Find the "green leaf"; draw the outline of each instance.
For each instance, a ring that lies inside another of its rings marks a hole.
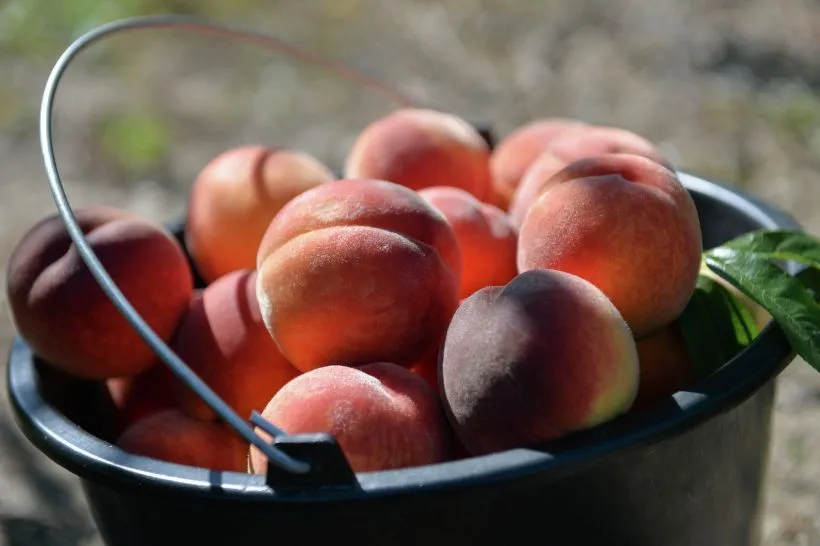
[[[701,274],[698,278],[697,285],[689,302],[677,321],[684,339],[690,358],[693,363],[695,376],[699,378],[708,375],[725,364],[752,341],[758,332],[755,322],[748,309],[721,283],[705,275]]]
[[[794,350],[811,366],[820,371],[820,308],[809,290],[799,278],[793,276],[761,254],[723,246],[705,252],[705,262],[709,268],[758,303],[768,311],[783,330]],[[807,273],[806,278],[811,279]]]
[[[820,269],[810,267],[801,271],[795,275],[812,294],[816,302],[820,297]]]
[[[795,229],[778,229],[776,230],[757,230],[738,237],[721,246],[721,248],[727,248],[760,255],[774,260],[791,261],[820,268],[820,240],[803,231]]]

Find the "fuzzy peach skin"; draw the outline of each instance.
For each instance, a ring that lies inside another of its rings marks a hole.
[[[690,387],[695,379],[693,364],[689,357],[683,336],[677,322],[666,327],[636,342],[640,369],[640,385],[638,394],[632,408],[633,411],[643,411],[651,409],[675,393]]]
[[[514,227],[506,214],[495,206],[484,203],[465,191],[457,188],[436,186],[419,190],[420,195],[443,214],[455,232],[461,253],[460,298],[464,298],[486,286],[507,284],[517,273],[516,261],[518,228]]]
[[[330,169],[312,156],[301,151],[257,145],[247,145],[228,150],[213,158],[198,175],[189,196],[185,232],[186,245],[201,277],[209,284],[221,276],[234,271],[254,268],[258,246],[265,231],[276,213],[291,199],[309,189],[335,179]]]
[[[437,396],[422,379],[408,369],[391,363],[379,362],[355,368],[343,366],[328,366],[308,372],[291,381],[272,398],[262,413],[263,417],[290,434],[309,433],[328,433],[335,438],[354,472],[363,472],[414,467],[446,461],[449,457],[451,435]],[[251,472],[262,474],[267,473],[267,460],[255,446],[251,446],[249,458]],[[257,430],[261,437],[271,439],[266,433]]]
[[[617,127],[590,125],[584,125],[561,132],[550,143],[543,153],[536,158],[522,176],[519,186],[512,197],[508,211],[514,225],[520,226],[526,213],[531,205],[546,188],[551,177],[572,162],[588,157],[616,153],[628,153],[643,156],[665,166],[671,170],[671,166],[654,144],[645,138],[629,130]]]
[[[506,211],[523,176],[532,163],[547,149],[554,139],[567,130],[588,126],[584,121],[562,118],[546,118],[536,120],[519,127],[503,138],[491,152],[490,162],[492,178],[492,191],[493,197],[489,202]]]
[[[56,213],[40,221],[25,234],[15,247],[7,266],[7,298],[13,321],[19,333],[39,356],[68,373],[87,379],[103,379],[135,375],[155,365],[155,354],[110,301],[90,272],[67,233],[60,217]],[[152,329],[165,341],[169,341],[194,289],[192,274],[183,250],[171,234],[161,227],[127,212],[107,207],[88,207],[75,209],[75,215],[89,244],[118,287]]]
[[[266,326],[286,359],[302,372],[330,364],[357,365],[384,360],[408,366],[440,340],[457,305],[461,258],[455,234],[443,216],[415,192],[403,186],[385,181],[363,180],[344,180],[315,188],[294,199],[274,218],[259,248],[258,260],[257,296]]]
[[[440,375],[443,403],[452,427],[466,449],[475,456],[541,443],[606,422],[627,411],[635,399],[639,382],[638,359],[634,340],[626,323],[612,303],[592,284],[572,274],[551,270],[533,270],[521,274],[503,287],[486,287],[462,302],[451,323],[443,347]]]
[[[702,252],[702,241],[698,214],[691,196],[672,171],[649,159],[633,154],[611,154],[588,158],[572,163],[549,180],[548,187],[526,215],[519,234],[518,267],[521,272],[536,269],[556,269],[577,275],[593,283],[613,302],[638,338],[662,328],[678,318],[691,296],[696,285]]]
[[[246,472],[248,444],[228,427],[220,422],[206,422],[189,417],[180,411],[171,409],[156,413],[135,423],[125,430],[116,442],[117,447],[126,452],[167,462],[221,471]]]
[[[432,186],[454,186],[465,190],[482,200],[489,198],[491,182],[488,145],[477,130],[466,121],[452,114],[429,109],[403,108],[395,111],[371,123],[358,136],[346,160],[344,177],[387,180],[417,190]]]
[[[256,297],[256,270],[241,270],[224,275],[195,295],[172,341],[171,347],[182,360],[241,417],[249,419],[253,410],[261,411],[273,395],[285,384],[300,373],[286,360],[269,334],[263,321]],[[215,420],[218,416],[201,398],[177,380],[174,394],[181,408],[191,416],[203,420]]]

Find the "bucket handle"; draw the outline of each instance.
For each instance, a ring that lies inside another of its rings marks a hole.
[[[67,197],[56,163],[52,127],[53,109],[57,87],[70,62],[86,47],[114,33],[139,29],[176,29],[213,34],[270,48],[334,72],[343,78],[382,93],[401,105],[411,106],[416,103],[408,96],[356,71],[295,47],[266,34],[208,22],[181,15],[153,15],[122,19],[99,26],[80,36],[65,49],[53,67],[44,89],[39,116],[40,145],[49,186],[58,212],[83,261],[108,298],[162,361],[183,383],[197,394],[228,425],[246,441],[260,450],[269,459],[267,481],[269,485],[296,486],[315,485],[324,487],[349,485],[355,482],[355,476],[337,443],[330,434],[289,435],[254,411],[248,424],[180,359],[144,320],[116,285],[86,240]],[[275,440],[271,444],[255,432],[251,424],[272,436]]]

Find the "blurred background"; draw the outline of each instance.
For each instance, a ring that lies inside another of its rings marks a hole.
[[[791,212],[810,231],[820,235],[820,4],[815,0],[619,0],[313,0],[309,1],[215,0],[0,0],[0,263],[4,266],[15,243],[34,222],[55,211],[45,178],[38,142],[37,119],[40,97],[48,73],[61,51],[83,31],[117,18],[150,13],[185,13],[265,31],[294,45],[355,68],[429,105],[493,127],[501,135],[532,119],[554,115],[629,128],[654,141],[679,168],[727,184],[736,185]],[[164,30],[127,32],[90,47],[69,69],[58,92],[54,120],[58,164],[73,205],[101,203],[124,207],[157,220],[168,220],[182,212],[190,183],[207,160],[226,148],[251,142],[294,147],[313,153],[338,170],[353,139],[366,123],[396,106],[383,96],[277,52],[206,36]],[[764,526],[765,546],[820,545],[820,377],[799,359],[780,377]],[[33,450],[15,429],[3,391],[0,395],[0,546],[100,545],[75,480]],[[0,319],[0,348],[5,354],[13,333],[4,302]]]

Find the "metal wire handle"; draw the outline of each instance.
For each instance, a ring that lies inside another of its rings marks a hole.
[[[312,469],[309,463],[292,457],[270,444],[260,436],[171,350],[138,313],[116,285],[86,240],[67,198],[57,166],[53,147],[52,118],[54,101],[58,85],[67,67],[77,54],[92,44],[113,33],[138,29],[175,29],[214,34],[270,48],[327,69],[346,79],[382,93],[402,105],[409,106],[416,104],[411,98],[367,76],[318,56],[304,51],[263,33],[210,23],[189,16],[167,15],[156,15],[123,19],[100,26],[80,36],[59,57],[50,74],[43,93],[39,118],[40,144],[51,193],[68,233],[93,276],[109,299],[144,340],[171,371],[210,406],[225,423],[229,425],[245,440],[259,449],[275,465],[283,470],[298,474],[306,474]],[[275,437],[287,436],[286,432],[273,425],[255,411],[250,422]]]

